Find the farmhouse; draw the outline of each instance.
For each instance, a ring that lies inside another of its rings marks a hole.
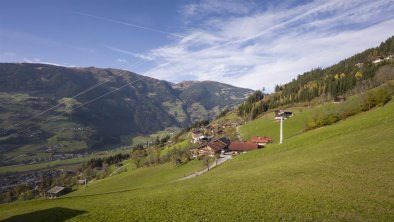
[[[80,179],[79,181],[78,179],[78,184],[82,185],[86,185],[87,183],[87,179]]]
[[[243,142],[238,141],[234,142],[231,142],[228,149],[233,152],[242,152],[254,150],[258,149],[258,144],[250,142]]]
[[[207,145],[203,146],[200,147],[196,149],[192,149],[191,152],[193,157],[204,156],[214,156],[214,155],[219,153],[223,150],[226,150],[228,147],[230,143],[230,140],[224,137],[219,139],[218,139],[208,143]]]
[[[333,98],[335,104],[336,103],[340,103],[346,101],[346,97],[344,96],[336,96]]]
[[[199,130],[196,130],[192,132],[192,138],[197,138],[201,136],[202,134],[203,133]]]
[[[192,140],[191,142],[195,144],[199,142],[200,141],[207,140],[207,137],[204,136],[200,130],[195,130],[197,131],[193,131],[192,134]]]
[[[375,64],[379,63],[383,61],[383,59],[379,59],[381,58],[377,59],[371,62],[374,64]]]
[[[219,139],[218,139],[211,142],[207,144],[207,148],[208,147],[216,153],[218,153],[225,149],[227,149],[230,143],[231,143],[230,140],[224,137]]]
[[[364,64],[360,62],[360,63],[355,64],[355,66],[359,67],[360,69],[363,65]]]
[[[250,140],[252,143],[256,143],[259,147],[263,147],[268,143],[272,143],[273,141],[274,140],[270,137],[262,136],[252,136],[250,139]]]
[[[275,110],[275,120],[280,120],[283,115],[284,120],[285,119],[292,117],[294,115],[293,113],[289,111],[279,110]]]
[[[48,196],[52,198],[57,197],[58,197],[65,194],[69,192],[69,188],[64,187],[60,186],[55,186],[53,187],[49,190],[47,192]]]
[[[382,57],[377,57],[376,59],[371,62],[374,64],[376,64],[382,62],[386,60],[389,60],[393,58],[393,55],[390,55],[386,57],[380,56]]]

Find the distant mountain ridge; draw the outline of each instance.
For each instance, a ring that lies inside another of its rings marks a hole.
[[[221,83],[208,81],[199,82],[195,81],[188,81],[184,83],[187,87],[165,81],[139,75],[128,71],[108,68],[104,69],[92,67],[84,68],[72,68],[42,64],[20,63],[0,63],[0,126],[1,130],[0,137],[6,137],[13,133],[18,135],[18,140],[0,140],[0,146],[8,148],[15,141],[22,143],[29,143],[33,142],[19,131],[28,127],[44,132],[42,138],[34,142],[39,143],[45,143],[46,135],[52,135],[61,129],[56,129],[56,123],[61,121],[91,129],[89,135],[83,135],[89,147],[98,147],[108,144],[115,144],[121,141],[119,135],[137,135],[151,133],[172,126],[184,127],[196,121],[214,117],[223,109],[235,106],[242,102],[253,90],[241,88]],[[59,106],[34,119],[28,119],[56,105]],[[12,124],[28,120],[27,124],[16,126]],[[50,129],[49,123],[55,125]],[[95,88],[90,88],[96,85],[100,85]]]
[[[172,87],[175,89],[179,89],[182,90],[186,89],[195,84],[201,82],[199,81],[195,81],[189,80],[187,81],[182,81],[178,83],[173,83]]]

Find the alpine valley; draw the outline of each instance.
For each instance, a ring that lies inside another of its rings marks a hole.
[[[147,135],[171,127],[180,128],[186,127],[195,122],[213,118],[225,109],[229,109],[241,103],[252,91],[251,90],[211,81],[189,81],[176,84],[136,74],[132,72],[110,68],[104,69],[92,67],[84,68],[73,68],[42,64],[18,63],[1,63],[0,68],[0,125],[2,129],[0,133],[0,148],[3,154],[14,150],[16,156],[20,151],[24,155],[32,155],[44,149],[57,149],[56,152],[80,152],[89,149],[106,149],[124,144],[129,146],[132,137],[139,135]]]

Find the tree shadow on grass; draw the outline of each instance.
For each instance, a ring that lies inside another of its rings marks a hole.
[[[54,221],[59,222],[64,221],[79,215],[86,213],[86,211],[83,211],[72,209],[57,207],[53,207],[55,208],[50,208],[36,211],[24,214],[13,216],[7,219],[1,220],[0,222],[11,222],[38,221],[42,222],[45,221]]]

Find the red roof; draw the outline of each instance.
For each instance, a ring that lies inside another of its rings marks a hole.
[[[250,140],[251,142],[256,143],[272,143],[273,141],[274,140],[270,137],[262,136],[252,136]]]
[[[248,142],[242,142],[236,141],[238,142],[231,142],[230,147],[229,145],[229,150],[232,151],[247,151],[254,150],[258,149],[258,145],[256,143]]]

